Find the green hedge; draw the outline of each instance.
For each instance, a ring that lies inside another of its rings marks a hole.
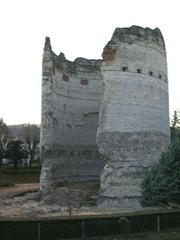
[[[114,234],[123,235],[125,226],[122,225],[123,221],[119,221],[122,217],[127,219],[130,227],[129,230],[130,233],[136,233],[152,231],[157,232],[157,218],[159,215],[160,223],[160,229],[180,228],[180,210],[174,210],[172,211],[157,211],[141,212],[118,214],[95,216],[84,216],[62,217],[41,218],[37,218],[5,219],[0,220],[0,239],[3,240],[22,240],[40,240],[38,239],[49,240],[75,238],[80,238],[83,236],[89,237],[93,236],[114,235]]]
[[[0,174],[18,174],[16,175],[23,174],[40,174],[40,172],[41,170],[36,168],[32,169],[34,168],[26,168],[14,169],[6,168],[8,169],[4,169],[0,170]]]
[[[33,183],[38,183],[39,181],[40,175],[38,174],[0,174],[0,179],[4,181],[9,181],[15,183],[13,184],[18,184]]]
[[[10,187],[15,185],[12,181],[3,179],[0,179],[0,188],[3,187]]]
[[[15,222],[13,223],[4,223],[0,224],[0,240],[39,240],[38,237],[38,227],[37,223],[29,222],[24,223],[20,222]]]

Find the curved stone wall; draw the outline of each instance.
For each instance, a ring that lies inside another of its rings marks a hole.
[[[138,200],[140,196],[140,183],[147,168],[151,167],[154,162],[158,161],[161,154],[167,147],[169,143],[169,122],[168,89],[167,68],[166,55],[164,41],[159,29],[152,30],[148,28],[145,29],[134,26],[128,29],[116,29],[112,38],[105,48],[103,54],[104,61],[101,69],[105,86],[104,95],[101,108],[100,117],[100,126],[98,130],[97,138],[100,151],[106,156],[109,160],[104,169],[101,178],[101,192],[99,201],[100,207],[112,207],[133,208],[140,207]]]
[[[89,60],[81,58],[77,58],[74,62],[68,61],[62,53],[58,56],[51,51],[50,42],[45,44],[44,57],[45,61],[43,61],[43,77],[46,69],[46,71],[49,70],[49,75],[45,82],[43,80],[42,97],[42,139],[41,143],[42,147],[42,156],[43,161],[41,179],[41,188],[43,189],[51,183],[51,187],[55,187],[64,181],[83,181],[100,179],[100,174],[104,165],[104,160],[99,152],[96,142],[96,136],[98,124],[98,118],[103,92],[103,83],[100,68],[102,64],[102,60]],[[51,98],[47,98],[48,93],[50,94]],[[50,63],[47,64],[48,56]],[[43,150],[49,148],[49,151]]]
[[[146,170],[157,162],[162,152],[166,150],[170,141],[169,122],[168,84],[166,54],[164,41],[160,30],[133,26],[129,28],[117,28],[111,39],[105,47],[102,55],[104,60],[90,60],[78,58],[73,62],[67,60],[62,52],[58,57],[52,50],[49,38],[46,38],[43,56],[42,101],[41,144],[42,161],[41,182],[41,189],[45,192],[53,189],[64,181],[84,181],[101,179],[101,186],[99,198],[99,206],[105,208],[112,208],[117,207],[121,209],[140,208],[139,200],[140,196],[140,184]]]
[[[97,144],[96,143],[96,136],[98,124],[98,118],[101,100],[103,95],[103,86],[102,77],[100,71],[101,59],[100,61],[81,59],[76,59],[74,63],[75,66],[72,72],[67,70],[65,71],[56,69],[53,79],[53,86],[52,90],[53,94],[53,116],[55,124],[54,125],[54,143],[53,174],[53,179],[55,186],[60,181],[70,179],[72,181],[79,180],[77,181],[95,180],[99,179],[104,163],[103,159],[99,153]],[[69,65],[66,61],[64,65]]]

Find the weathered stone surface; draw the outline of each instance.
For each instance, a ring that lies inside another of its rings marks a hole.
[[[76,181],[87,181],[100,179],[100,174],[104,166],[104,160],[99,152],[96,140],[96,136],[98,124],[98,119],[101,101],[103,94],[103,83],[100,68],[102,64],[102,60],[90,60],[82,58],[77,58],[74,62],[68,61],[62,52],[58,57],[51,49],[50,39],[46,38],[43,56],[43,69],[42,92],[42,113],[41,136],[42,167],[41,178],[41,190],[49,192],[63,182],[70,178]]]
[[[158,46],[159,46],[165,50],[165,45],[163,37],[161,32],[159,28],[156,28],[153,30],[149,28],[145,28],[138,26],[130,26],[132,27],[122,28],[116,28],[113,34],[112,38],[105,47],[104,49],[111,49],[114,44],[119,43],[133,44],[135,42],[140,42],[144,43],[146,42],[153,43]]]
[[[155,163],[159,158],[162,152],[165,151],[169,144],[169,118],[168,95],[167,70],[165,47],[163,38],[159,29],[152,30],[148,28],[144,28],[134,26],[130,28],[116,29],[111,40],[106,46],[103,53],[105,56],[103,64],[101,68],[105,87],[104,92],[104,97],[102,102],[99,121],[100,125],[98,130],[97,137],[100,152],[109,159],[105,167],[101,176],[101,188],[99,200],[99,207],[108,208],[135,209],[140,207],[139,198],[141,193],[140,184],[145,171]],[[106,52],[112,49],[116,49],[115,54],[112,59],[106,58]]]
[[[42,201],[41,203],[45,205],[50,205],[55,204],[62,207],[70,208],[74,209],[75,208],[88,207],[96,205],[97,198],[93,199],[94,195],[96,198],[97,194],[97,190],[94,190],[78,188],[72,186],[71,188],[69,187],[61,187],[57,188],[50,193],[52,194],[48,194],[44,196]]]
[[[139,201],[138,201],[141,194],[140,184],[146,170],[152,166],[159,158],[161,154],[166,148],[169,143],[169,135],[163,135],[159,132],[149,132],[133,132],[129,133],[115,132],[103,132],[99,134],[98,139],[100,143],[100,149],[109,160],[103,170],[101,177],[101,188],[99,200],[99,206],[105,208],[113,208],[117,207],[124,208],[131,208],[135,209],[140,207]]]
[[[52,50],[49,38],[46,38],[43,56],[42,103],[42,117],[41,132],[42,160],[41,189],[47,198],[52,200],[63,194],[58,188],[62,182],[81,182],[97,180],[101,177],[101,186],[99,198],[99,206],[105,208],[139,208],[140,183],[146,170],[152,166],[159,158],[161,154],[167,147],[169,143],[169,118],[167,65],[164,39],[159,29],[142,28],[137,26],[133,26],[129,28],[116,28],[111,40],[105,46],[102,56],[104,60],[90,60],[82,58],[78,58],[73,62],[66,59],[65,55],[61,52],[58,57]],[[53,188],[57,188],[52,198]]]

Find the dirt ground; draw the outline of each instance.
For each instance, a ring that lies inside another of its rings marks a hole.
[[[56,194],[51,196],[51,201],[49,202],[47,198],[42,198],[41,192],[39,190],[39,183],[35,184],[16,184],[15,187],[8,187],[0,188],[0,218],[25,217],[32,217],[39,216],[43,217],[60,216],[66,216],[70,214],[70,210],[69,207],[56,202],[55,200]],[[88,206],[74,207],[71,210],[71,215],[93,215],[104,214],[109,213],[114,211],[112,210],[103,210],[97,209],[97,206],[93,205]],[[91,184],[87,187],[92,188]],[[63,198],[60,194],[59,198]],[[64,187],[61,191],[59,192],[64,191]],[[115,208],[114,212],[118,211]]]
[[[33,184],[17,184],[13,187],[6,187],[0,188],[0,218],[25,217],[38,217],[65,216],[69,215],[71,211],[71,215],[99,215],[113,213],[117,213],[117,209],[100,209],[94,204],[84,204],[84,201],[79,207],[71,205],[71,210],[67,204],[63,204],[56,200],[63,199],[63,195],[67,193],[69,187],[63,187],[59,189],[59,192],[54,193],[54,192],[50,195],[44,197],[39,190],[39,186],[38,182]],[[85,186],[93,191],[94,185],[92,189],[92,184]],[[129,212],[128,210],[118,209],[119,212]],[[73,198],[76,195],[72,195]],[[85,190],[83,188],[83,193]],[[75,187],[79,187],[78,185]],[[82,195],[82,193],[79,194]]]
[[[6,187],[0,188],[0,218],[18,217],[22,217],[49,216],[60,216],[69,215],[69,209],[67,206],[62,208],[61,204],[48,203],[48,202],[41,198],[42,196],[40,191],[39,190],[39,185],[38,183],[36,184],[17,184],[13,187]],[[86,214],[96,214],[96,210],[88,207],[81,207],[83,208],[74,209],[76,208],[71,209],[71,214],[73,215]]]

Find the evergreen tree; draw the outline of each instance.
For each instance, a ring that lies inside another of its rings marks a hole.
[[[175,207],[180,205],[180,129],[177,124],[179,120],[176,113],[172,122],[173,132],[171,128],[172,137],[172,141],[170,146],[167,152],[162,154],[160,161],[152,167],[150,171],[146,175],[142,183],[142,193],[141,202],[142,206],[146,207],[153,206],[164,206]]]
[[[174,111],[174,113],[171,123],[171,127],[174,128],[179,127],[180,123],[180,120],[178,114],[179,116],[179,112],[178,111]]]
[[[25,148],[24,143],[22,140],[14,139],[15,140],[10,140],[7,142],[6,151],[6,156],[5,154],[6,158],[7,158],[13,161],[14,163],[14,168],[17,168],[18,164],[20,160],[25,159],[28,157],[28,153]]]
[[[180,122],[179,113],[178,111],[174,111],[174,113],[171,123],[171,129],[170,127],[171,133],[171,140],[173,140],[173,138],[180,136]]]
[[[6,124],[4,122],[2,118],[0,120],[0,170],[2,166],[2,161],[5,156],[5,151],[7,140],[8,132],[8,128]]]

